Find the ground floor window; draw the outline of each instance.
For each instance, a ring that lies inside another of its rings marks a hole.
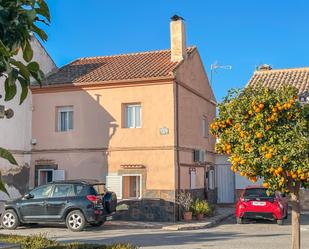
[[[140,198],[141,196],[141,176],[139,175],[123,175],[125,176],[122,176],[123,185],[122,183],[123,188],[123,192],[122,197],[125,199],[131,199]]]
[[[140,199],[142,196],[142,175],[140,174],[124,174],[122,175],[109,175],[106,177],[106,181],[107,189],[116,193],[118,199]]]
[[[65,180],[65,171],[60,169],[58,171],[58,166],[56,165],[36,165],[35,168],[35,177],[34,182],[36,187],[37,186],[44,185],[53,181],[61,180]]]

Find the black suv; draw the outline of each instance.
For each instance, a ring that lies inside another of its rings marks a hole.
[[[80,231],[84,229],[87,223],[93,226],[101,226],[105,221],[107,216],[112,215],[116,210],[117,198],[115,193],[107,191],[104,184],[94,180],[68,180],[64,181],[58,181],[37,187],[21,198],[15,200],[7,201],[5,205],[5,210],[1,217],[1,224],[4,229],[16,229],[20,224],[35,223],[60,223],[65,222],[67,227],[73,231]]]

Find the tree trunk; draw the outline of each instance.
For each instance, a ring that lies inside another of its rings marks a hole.
[[[291,194],[292,215],[291,221],[292,223],[292,249],[300,249],[300,212],[299,193],[299,188],[296,188]]]

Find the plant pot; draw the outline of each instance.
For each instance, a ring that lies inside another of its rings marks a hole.
[[[183,215],[184,219],[184,221],[187,221],[185,222],[190,221],[192,220],[192,212],[186,211],[185,211]]]
[[[198,219],[199,221],[203,220],[204,216],[204,214],[196,214],[197,221]]]

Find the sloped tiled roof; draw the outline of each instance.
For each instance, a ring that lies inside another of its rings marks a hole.
[[[255,71],[248,83],[248,86],[256,87],[261,86],[267,87],[275,89],[280,87],[289,85],[295,87],[299,90],[299,94],[306,93],[304,92],[309,92],[309,67],[302,68],[297,68],[272,70],[265,70]]]
[[[159,51],[154,51],[108,56],[80,58],[59,69],[54,73],[48,76],[45,83],[49,85],[75,83],[103,82],[127,80],[157,78],[168,76],[172,73],[180,62],[171,62],[171,54],[170,50],[161,50]],[[196,48],[194,47],[190,47],[186,50],[188,54],[192,53]]]

